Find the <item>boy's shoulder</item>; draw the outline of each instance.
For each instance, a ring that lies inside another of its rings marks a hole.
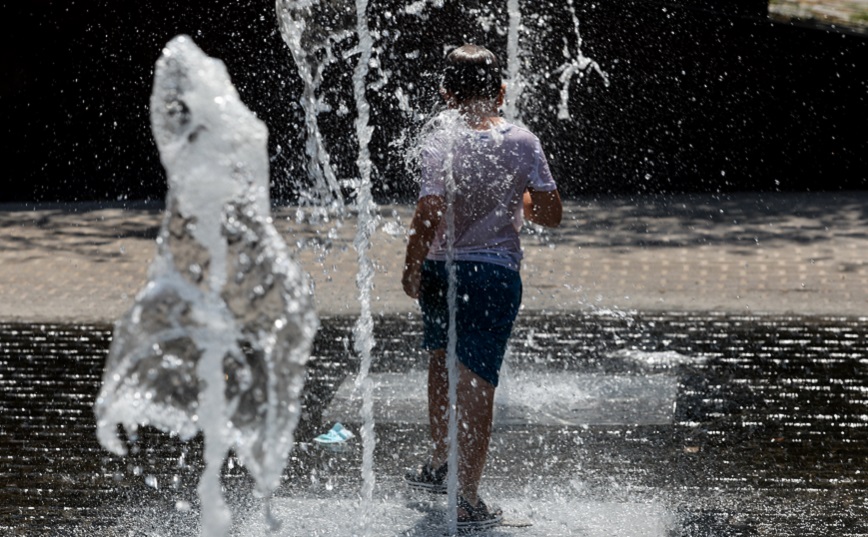
[[[535,134],[525,127],[511,123],[505,123],[501,131],[503,133],[504,139],[518,145],[534,147],[534,148],[540,144],[539,138]]]
[[[516,139],[525,139],[533,141],[537,141],[538,137],[526,127],[509,122],[505,122],[503,128],[500,130],[507,136]]]

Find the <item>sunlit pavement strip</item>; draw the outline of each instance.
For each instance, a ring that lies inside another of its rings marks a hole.
[[[538,233],[527,227],[523,241],[526,254],[522,270],[525,283],[523,308],[535,310],[562,311],[602,308],[647,311],[716,311],[760,314],[773,313],[864,315],[868,308],[868,223],[864,215],[868,192],[799,194],[749,193],[722,195],[641,196],[567,200],[564,220],[560,229]],[[84,204],[22,206],[0,205],[0,320],[47,322],[112,322],[128,308],[144,282],[161,214],[159,204],[134,205],[124,209]],[[353,248],[354,218],[315,225],[295,219],[295,207],[275,208],[275,224],[315,282],[318,310],[325,314],[356,314],[359,310],[355,280],[357,255]],[[404,255],[404,237],[412,209],[410,205],[380,206],[380,216],[371,251],[376,267],[372,308],[375,313],[416,311],[416,305],[401,291],[400,276]]]
[[[349,535],[358,533],[363,515],[368,521],[368,536],[442,537],[446,533],[445,506],[411,500],[377,499],[363,512],[357,501],[313,499],[278,498],[273,501],[273,513],[283,521],[282,529],[274,533],[267,533],[267,526],[259,512],[250,513],[237,526],[243,529],[234,532],[237,537],[272,535],[276,537],[304,537]],[[674,516],[658,504],[585,502],[568,499],[561,501],[506,500],[498,501],[507,519],[531,521],[532,526],[523,528],[499,528],[474,534],[482,536],[517,535],[556,537],[566,536],[597,537],[668,537],[673,526]]]
[[[498,390],[495,408],[495,426],[530,425],[554,426],[671,424],[677,389],[677,377],[665,375],[632,376],[542,371],[513,371],[507,374]],[[375,421],[381,423],[427,424],[427,392],[420,387],[426,386],[426,373],[421,370],[407,373],[387,373],[373,374]],[[324,414],[324,418],[334,421],[351,420],[358,416],[361,406],[361,396],[355,389],[355,377],[348,377],[341,385]]]

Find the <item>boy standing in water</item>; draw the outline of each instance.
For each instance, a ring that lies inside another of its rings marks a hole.
[[[522,286],[519,271],[522,254],[518,237],[523,218],[544,226],[555,227],[561,223],[562,203],[538,138],[526,130],[503,120],[499,115],[505,92],[497,56],[481,46],[465,45],[452,51],[447,57],[441,93],[448,106],[461,117],[454,131],[428,140],[422,150],[420,194],[410,232],[402,281],[406,295],[420,300],[424,330],[424,348],[430,352],[428,380],[428,409],[433,448],[430,460],[418,470],[407,474],[406,481],[412,487],[440,493],[446,493],[448,413],[448,378],[446,356],[449,313],[447,303],[448,280],[447,257],[447,184],[454,184],[454,237],[451,242],[457,284],[456,319],[458,374],[457,392],[458,428],[458,528],[463,529],[483,529],[501,523],[501,510],[489,509],[477,493],[487,455],[492,425],[494,394],[507,343],[521,302]]]

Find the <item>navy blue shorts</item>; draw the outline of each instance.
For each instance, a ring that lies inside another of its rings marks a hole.
[[[456,311],[457,359],[473,372],[494,386],[498,385],[499,373],[513,325],[519,309],[522,293],[522,284],[519,272],[492,263],[456,261],[457,290]],[[422,311],[424,334],[423,347],[428,350],[446,349],[448,341],[448,274],[445,262],[425,260],[422,269],[419,301]]]

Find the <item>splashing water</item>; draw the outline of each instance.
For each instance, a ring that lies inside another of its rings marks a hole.
[[[106,449],[122,455],[126,447],[116,435],[120,423],[132,437],[139,425],[148,425],[189,438],[204,431],[206,468],[201,480],[203,535],[225,535],[231,520],[220,490],[220,468],[227,451],[233,448],[256,481],[257,490],[266,498],[278,485],[297,423],[304,368],[318,324],[310,299],[307,278],[290,259],[269,218],[267,130],[240,102],[221,62],[205,56],[187,36],[170,41],[158,63],[151,106],[153,129],[171,187],[148,286],[137,297],[134,307],[118,322],[96,407],[99,440]],[[360,181],[354,183],[359,221],[355,242],[359,264],[357,282],[362,313],[354,329],[356,351],[362,363],[356,383],[363,393],[363,500],[371,502],[374,486],[373,381],[368,377],[374,343],[370,301],[374,268],[368,255],[375,226],[369,148],[372,130],[365,83],[372,63],[373,39],[367,18],[368,0],[355,0],[355,20],[347,1],[276,0],[277,19],[302,81],[309,178],[314,182],[313,190],[302,192],[301,201],[333,208],[343,207],[343,197],[316,116],[329,108],[318,94],[327,66],[337,61],[333,48],[355,34],[359,46],[343,56],[360,55],[353,74]],[[447,204],[450,330],[448,347],[449,389],[449,520],[452,533],[457,515],[457,367],[455,357],[455,271],[451,244],[454,239],[454,181],[449,160]],[[543,74],[522,72],[522,16],[519,0],[508,0],[507,67],[510,82],[506,118],[520,123],[520,101],[533,93]],[[569,84],[591,67],[609,84],[598,64],[582,54],[578,20],[572,0],[567,1],[576,36],[575,53],[564,43],[566,62],[557,69],[561,86],[558,118],[569,119]],[[423,16],[428,4],[440,9],[442,0],[408,4],[404,12]]]
[[[560,100],[557,117],[562,120],[567,120],[571,118],[569,111],[569,88],[573,77],[577,75],[581,78],[588,68],[593,68],[603,80],[605,86],[609,85],[608,77],[602,70],[597,62],[585,56],[581,49],[583,41],[581,37],[579,20],[575,10],[573,0],[567,0],[567,4],[572,20],[574,33],[576,37],[575,57],[558,68],[555,72],[560,72],[559,80],[562,85],[560,92]],[[563,55],[569,60],[571,56],[569,44],[565,38]]]
[[[356,112],[355,129],[359,145],[356,161],[360,179],[354,183],[358,225],[354,243],[358,256],[359,269],[356,276],[361,313],[354,327],[354,349],[361,363],[355,386],[362,394],[362,501],[372,501],[375,478],[373,470],[374,431],[373,414],[373,382],[369,376],[372,349],[374,345],[370,298],[374,268],[368,253],[376,224],[373,217],[375,206],[371,193],[371,164],[368,146],[371,138],[370,107],[365,97],[367,76],[372,65],[373,40],[367,18],[368,0],[355,0],[355,29],[350,18],[353,11],[348,0],[329,2],[322,0],[277,0],[276,7],[282,35],[289,47],[304,86],[301,102],[305,112],[309,174],[314,181],[315,191],[308,196],[311,200],[340,200],[340,186],[329,163],[329,157],[318,126],[317,114],[328,109],[317,94],[322,82],[325,68],[335,61],[334,47],[354,35],[358,37],[358,46],[342,55],[344,59],[359,54],[352,78]],[[447,168],[447,264],[449,275],[449,293],[450,329],[447,352],[449,383],[449,436],[448,517],[450,532],[456,532],[457,510],[457,370],[455,324],[456,278],[452,244],[454,240],[454,182],[451,171],[451,157],[444,164]],[[522,47],[521,34],[528,31],[522,24],[520,0],[507,0],[507,29],[498,29],[499,34],[507,36],[507,102],[504,114],[508,121],[522,124],[521,99],[530,100],[548,80],[542,72],[523,72],[522,65],[528,52]],[[558,118],[569,119],[569,87],[575,77],[581,78],[589,67],[608,80],[597,63],[583,55],[579,24],[572,0],[568,0],[567,8],[572,18],[576,38],[575,55],[565,41],[563,54],[568,61],[554,71],[561,85]],[[419,137],[407,136],[406,129],[398,135],[393,147],[402,146],[401,140],[423,138],[425,129],[461,131],[455,128],[460,119],[443,112],[427,124]],[[441,0],[421,0],[405,6],[404,13],[425,18],[428,7],[439,9],[444,5]],[[481,11],[490,10],[491,21],[498,19],[495,7],[483,7]],[[409,152],[411,161],[418,157],[411,146]],[[367,532],[368,520],[362,519],[363,532]],[[389,32],[376,32],[381,40]]]
[[[360,315],[354,327],[354,350],[360,358],[360,368],[355,387],[361,390],[363,401],[361,413],[362,424],[361,435],[363,444],[362,465],[362,500],[372,502],[375,481],[373,458],[375,443],[373,409],[373,382],[369,375],[374,344],[371,294],[375,269],[369,254],[372,236],[376,228],[374,215],[376,208],[372,195],[371,176],[372,166],[369,147],[373,129],[370,125],[370,108],[366,96],[368,74],[372,63],[374,43],[368,24],[368,0],[356,0],[354,10],[349,7],[349,2],[338,2],[277,0],[276,8],[282,34],[292,53],[293,58],[304,83],[302,101],[305,111],[308,140],[309,171],[315,180],[315,187],[322,192],[324,176],[329,190],[310,197],[324,199],[339,195],[339,187],[328,165],[328,155],[318,128],[316,117],[321,107],[316,95],[325,67],[334,60],[333,46],[356,34],[359,44],[350,52],[359,56],[352,78],[356,113],[355,128],[358,144],[356,164],[359,171],[359,179],[355,184],[355,207],[358,215],[356,236],[353,244],[358,256],[358,270],[356,281],[359,292]],[[365,533],[368,522],[365,517],[362,521],[362,529]]]
[[[281,34],[288,47],[302,84],[299,101],[304,113],[305,144],[309,189],[299,187],[301,205],[306,205],[314,216],[332,211],[342,212],[346,188],[358,189],[360,178],[337,178],[338,170],[349,166],[350,151],[343,150],[330,155],[329,147],[346,147],[346,125],[341,118],[350,113],[344,101],[350,78],[345,67],[354,56],[364,53],[363,45],[354,42],[359,33],[355,0],[276,0],[275,5]],[[594,70],[608,86],[607,76],[596,61],[584,54],[577,11],[573,0],[555,6],[511,0],[504,3],[492,2],[475,3],[462,10],[466,21],[476,21],[478,29],[467,34],[494,48],[504,47],[507,91],[504,115],[508,121],[521,125],[554,119],[568,120],[576,84],[583,81],[588,71]],[[377,54],[367,67],[379,77],[368,85],[368,92],[380,95],[377,107],[396,106],[405,113],[406,124],[397,125],[392,121],[382,126],[390,135],[389,147],[402,151],[408,149],[416,131],[432,114],[414,109],[412,99],[425,97],[424,86],[437,83],[437,73],[419,72],[413,59],[419,58],[420,50],[394,54],[407,50],[409,34],[397,22],[408,17],[427,22],[435,11],[444,9],[443,0],[417,0],[383,16],[373,16],[366,24],[374,40],[371,44]],[[563,25],[556,21],[572,21],[572,36],[560,32]],[[551,39],[556,35],[563,43],[562,48]],[[382,95],[385,88],[394,91],[394,95]],[[411,81],[406,84],[395,84],[406,77]],[[553,46],[562,54],[552,54]]]
[[[325,145],[318,121],[318,114],[326,108],[318,94],[326,67],[335,61],[334,45],[352,35],[352,22],[348,12],[331,2],[321,2],[317,0],[276,0],[276,11],[282,37],[290,50],[295,65],[303,84],[303,91],[300,101],[304,113],[306,134],[306,151],[308,158],[308,175],[314,182],[312,191],[302,194],[302,200],[334,207],[343,205],[343,198],[339,182],[330,163],[330,157]]]
[[[227,534],[231,518],[221,493],[220,470],[228,450],[233,449],[255,480],[257,492],[266,498],[278,486],[299,417],[305,365],[318,324],[306,274],[292,261],[269,216],[267,129],[241,102],[221,61],[207,57],[186,35],[169,42],[157,64],[151,104],[152,128],[168,178],[169,188],[165,213],[147,283],[130,310],[117,322],[95,410],[100,444],[120,456],[127,452],[115,425],[122,424],[130,437],[143,424],[190,439],[200,431],[205,435],[205,468],[198,487],[202,503],[202,536],[216,537]]]
[[[549,72],[544,69],[523,69],[523,60],[538,43],[526,43],[522,46],[522,34],[530,32],[523,22],[523,17],[520,0],[507,0],[508,20],[506,30],[498,29],[507,35],[507,89],[504,115],[507,120],[519,124],[525,119],[521,105],[523,97],[526,102],[539,102],[540,89],[550,84],[549,76],[556,73],[561,86],[559,93],[560,99],[557,108],[557,118],[561,120],[572,119],[569,112],[570,98],[570,85],[577,76],[580,81],[588,69],[593,69],[602,79],[605,86],[609,85],[608,77],[596,61],[586,56],[582,50],[583,41],[580,31],[580,23],[573,0],[566,0],[566,10],[571,20],[576,43],[573,48],[565,35],[563,51],[565,62]],[[535,27],[546,27],[546,17],[559,16],[553,13],[543,14],[536,13]],[[496,18],[493,14],[483,18],[486,24],[494,24]]]
[[[455,213],[456,197],[458,189],[454,172],[454,164],[456,145],[461,142],[474,146],[478,135],[472,131],[459,111],[454,109],[448,109],[439,113],[424,124],[417,139],[416,145],[408,154],[408,165],[420,165],[424,147],[436,146],[442,150],[443,158],[441,170],[445,179],[445,201],[446,209],[443,217],[445,224],[446,267],[448,280],[447,298],[448,322],[446,356],[448,387],[447,440],[448,444],[447,501],[446,517],[448,534],[453,535],[457,534],[458,496],[458,466],[459,448],[458,444],[459,416],[457,388],[459,377],[457,351],[457,310],[458,296],[457,267],[455,260],[455,240],[456,234]],[[490,133],[494,139],[501,135],[493,128]]]
[[[508,15],[507,50],[507,78],[509,82],[507,86],[506,103],[504,111],[505,118],[511,122],[519,121],[518,105],[524,86],[521,74],[519,43],[519,33],[521,26],[521,13],[518,0],[508,0],[507,5]]]

